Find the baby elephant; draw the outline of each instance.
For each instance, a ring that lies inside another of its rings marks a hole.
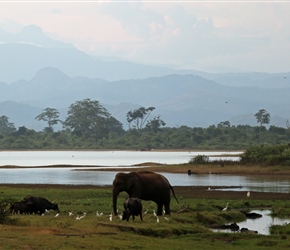
[[[125,200],[124,205],[124,209],[125,209],[123,213],[122,220],[127,220],[128,222],[131,215],[132,215],[134,222],[134,216],[136,216],[140,215],[141,222],[142,220],[143,222],[142,213],[142,206],[141,199],[135,198],[129,198]]]

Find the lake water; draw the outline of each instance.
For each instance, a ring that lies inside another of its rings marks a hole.
[[[260,234],[266,235],[270,235],[270,231],[269,230],[272,225],[283,225],[287,223],[288,224],[290,223],[290,219],[286,218],[282,218],[274,217],[271,216],[271,210],[252,210],[251,213],[257,213],[262,215],[262,217],[261,218],[253,219],[246,219],[245,221],[237,223],[240,229],[244,228],[248,228],[249,230],[256,231]],[[215,229],[214,232],[235,232],[228,229]]]
[[[0,166],[10,165],[21,166],[47,166],[64,164],[67,165],[76,165],[99,166],[129,166],[146,162],[154,162],[164,164],[173,164],[188,163],[191,158],[198,155],[206,155],[210,157],[210,159],[215,159],[219,158],[226,159],[238,160],[240,157],[216,157],[219,155],[226,153],[230,155],[235,155],[242,152],[195,152],[191,151],[169,152],[147,151],[0,151]]]
[[[62,165],[72,165],[66,168],[10,168],[0,168],[0,183],[18,184],[22,183],[27,184],[61,184],[84,185],[111,185],[119,167],[128,167],[128,171],[131,171],[130,167],[135,164],[146,162],[154,162],[166,164],[175,164],[186,163],[193,157],[197,155],[208,155],[212,159],[224,153],[235,155],[240,152],[165,152],[143,151],[2,151],[0,154],[0,166],[12,165],[28,167]],[[253,177],[222,175],[216,175],[212,174],[202,175],[173,174],[169,173],[160,173],[169,179],[172,186],[205,186],[206,188],[212,186],[241,186],[233,190],[241,191],[282,192],[288,193],[290,190],[290,178],[282,176],[277,177],[259,176],[259,178]],[[111,167],[115,168],[115,171],[73,171],[82,167],[75,167],[78,165],[85,165],[87,169],[91,169]],[[236,159],[239,157],[231,157],[230,158]]]

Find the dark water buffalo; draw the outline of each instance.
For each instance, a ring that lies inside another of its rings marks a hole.
[[[135,198],[129,198],[125,200],[124,205],[124,209],[125,209],[123,213],[122,220],[126,220],[129,221],[131,214],[134,222],[134,216],[136,216],[140,215],[141,222],[142,220],[143,222],[142,213],[142,206],[141,199]]]
[[[18,213],[23,214],[32,214],[33,212],[33,204],[30,202],[24,203],[26,202],[22,201],[20,202],[16,202],[10,206],[10,211],[11,213],[15,213],[18,214]]]
[[[30,196],[27,196],[23,199],[24,203],[32,203],[33,209],[33,213],[42,215],[41,214],[45,213],[46,210],[54,210],[58,212],[59,212],[59,210],[58,206],[55,202],[53,203],[42,197],[38,197],[32,196],[28,195]]]

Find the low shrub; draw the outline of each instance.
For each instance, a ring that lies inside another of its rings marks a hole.
[[[198,155],[196,156],[191,158],[189,162],[189,163],[196,164],[205,164],[209,162],[209,157],[205,155]]]

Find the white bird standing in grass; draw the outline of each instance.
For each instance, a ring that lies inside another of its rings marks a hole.
[[[59,213],[58,213],[54,216],[57,217],[59,216]]]
[[[157,223],[159,223],[159,219],[157,215],[156,218],[157,216]]]
[[[224,207],[222,211],[226,211],[228,208],[228,206],[229,202],[227,202],[225,209]]]
[[[247,197],[250,198],[250,191],[247,192]]]
[[[100,212],[96,211],[96,216],[100,217],[101,215],[102,217],[103,213],[98,213]]]
[[[86,212],[85,211],[81,217],[80,215],[80,219],[82,219],[86,216]]]
[[[73,211],[71,211],[70,213],[69,211],[69,216],[73,216]]]
[[[147,208],[146,211],[142,214],[147,214],[148,210]]]
[[[76,220],[80,220],[84,218],[86,216],[86,212],[84,212],[82,216],[77,215]]]
[[[112,212],[109,217],[109,220],[112,221],[112,216],[113,218]]]
[[[153,210],[153,214],[156,218],[157,216],[157,215],[155,211],[156,210]]]

